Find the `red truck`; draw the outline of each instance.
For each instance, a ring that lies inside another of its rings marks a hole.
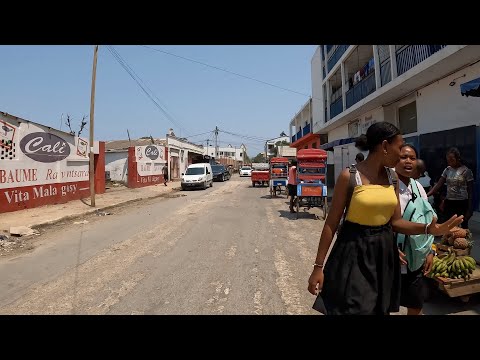
[[[252,187],[255,187],[256,184],[262,185],[262,186],[266,184],[268,185],[270,179],[269,164],[267,163],[252,163],[252,170],[251,175]]]

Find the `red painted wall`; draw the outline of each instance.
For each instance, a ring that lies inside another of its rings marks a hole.
[[[80,181],[78,182],[70,182],[38,185],[0,189],[0,213],[9,212],[53,204],[62,204],[71,201],[90,197],[89,181]],[[100,194],[105,193],[105,142],[99,142],[99,154],[95,154],[95,190],[96,194]]]
[[[137,165],[135,153],[135,147],[129,147],[128,152],[128,171],[127,186],[131,188],[136,188],[154,185],[159,184],[164,184],[164,175],[159,175],[139,176],[137,169]]]
[[[95,194],[101,194],[105,193],[105,142],[99,142],[99,154],[95,154],[94,157],[95,179]]]
[[[9,212],[51,204],[58,204],[65,203],[72,200],[77,200],[82,198],[86,198],[90,196],[89,185],[89,181],[83,181],[79,182],[74,182],[38,185],[5,189],[0,189],[0,197],[3,199],[0,202],[0,213]]]

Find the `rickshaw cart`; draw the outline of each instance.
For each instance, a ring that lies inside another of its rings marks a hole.
[[[269,184],[270,177],[269,164],[267,163],[252,163],[252,168],[251,177],[252,187],[255,187],[256,184],[261,185]]]
[[[270,197],[277,196],[277,191],[280,196],[283,186],[285,194],[287,194],[288,169],[289,161],[287,158],[281,157],[275,157],[270,160],[270,179],[269,183],[270,187]]]
[[[328,209],[326,177],[327,161],[327,151],[320,149],[302,149],[297,152],[297,188],[296,211],[297,217],[298,219],[299,208],[304,207],[308,209],[315,207],[321,207],[323,210],[323,219],[325,220]]]

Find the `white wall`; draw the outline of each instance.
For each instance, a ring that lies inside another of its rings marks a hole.
[[[460,84],[464,83],[476,78],[480,77],[480,63],[477,63],[433,84],[418,91],[416,99],[417,105],[418,133],[427,133],[445,130],[467,126],[480,124],[480,99],[477,97],[467,97],[461,95]],[[453,87],[448,84],[455,78],[462,76],[464,73],[466,76],[453,81],[457,82]]]
[[[311,61],[311,73],[312,95],[312,105],[313,127],[313,133],[317,132],[322,127],[324,123],[323,98],[322,75],[322,70],[320,53],[320,49],[318,46]]]
[[[237,161],[244,161],[243,154],[244,150],[240,147],[218,147],[219,158],[223,158],[227,156],[223,155],[220,155],[220,152],[230,152],[235,153],[235,158],[233,157],[228,157],[226,158],[231,158]],[[206,147],[203,148],[203,153],[204,155],[215,156],[215,146],[209,145],[208,148]]]
[[[340,139],[348,138],[348,126],[349,125],[345,124],[329,131],[328,136],[328,140],[329,142]]]
[[[338,177],[343,169],[352,164],[355,164],[355,157],[360,151],[356,148],[354,143],[350,143],[352,144],[348,144],[334,147],[334,156],[335,182]],[[366,153],[364,153],[364,154],[366,158]]]
[[[360,132],[361,134],[365,134],[369,126],[374,123],[384,121],[384,112],[382,107],[378,107],[378,108],[363,114],[359,117],[360,121]]]
[[[118,181],[127,182],[128,164],[128,150],[123,152],[105,152],[105,171],[110,171],[110,176],[111,180]]]

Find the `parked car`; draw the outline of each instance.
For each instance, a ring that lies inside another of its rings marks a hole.
[[[182,190],[189,188],[201,188],[205,189],[209,186],[212,187],[213,180],[212,175],[212,168],[210,164],[206,163],[198,163],[189,165],[185,173],[182,173],[181,186]]]
[[[252,168],[249,166],[243,166],[240,170],[240,175],[241,177],[245,176],[249,177],[251,176]]]
[[[222,182],[230,179],[231,175],[228,169],[226,169],[224,165],[212,165],[213,179],[215,181],[222,181]]]

